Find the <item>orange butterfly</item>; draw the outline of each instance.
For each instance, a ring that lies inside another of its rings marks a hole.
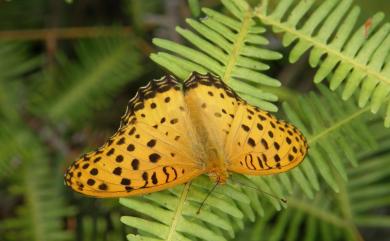
[[[230,172],[252,175],[268,175],[287,171],[301,163],[307,152],[308,146],[304,137],[297,128],[286,122],[277,120],[274,116],[247,103],[217,77],[210,74],[204,75],[193,73],[182,85],[172,76],[168,75],[158,80],[154,80],[144,87],[140,88],[134,98],[130,100],[125,114],[122,118],[119,129],[102,147],[83,156],[69,167],[65,176],[65,183],[77,192],[96,197],[114,197],[140,195],[161,190],[188,182],[206,172],[212,180],[222,184],[226,182]]]

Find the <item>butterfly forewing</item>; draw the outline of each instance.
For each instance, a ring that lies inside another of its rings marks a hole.
[[[144,194],[160,190],[183,183],[199,175],[204,171],[194,155],[194,151],[191,144],[194,136],[189,119],[186,105],[177,82],[173,77],[168,76],[160,80],[155,80],[139,90],[136,95],[129,103],[128,109],[122,119],[119,130],[99,149],[84,156],[72,164],[68,170],[65,178],[66,184],[76,191],[89,195],[99,197],[124,196]]]

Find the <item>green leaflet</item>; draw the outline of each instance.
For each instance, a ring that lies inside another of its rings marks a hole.
[[[255,14],[263,23],[272,27],[274,31],[284,33],[283,40],[284,46],[293,45],[289,58],[291,62],[295,62],[310,48],[309,64],[313,67],[318,67],[314,80],[315,83],[320,83],[325,79],[329,79],[329,88],[335,90],[342,86],[341,98],[346,101],[355,93],[359,93],[359,107],[369,106],[372,113],[376,113],[381,106],[385,106],[384,114],[386,127],[390,127],[390,23],[382,23],[385,14],[377,13],[358,28],[355,28],[360,9],[352,4],[352,0],[338,1],[334,0],[318,1],[295,1],[289,0],[279,2],[275,8],[270,11],[264,10],[264,6],[260,5]],[[305,21],[301,20],[305,15]]]

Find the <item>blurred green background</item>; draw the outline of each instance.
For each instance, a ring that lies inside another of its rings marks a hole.
[[[137,89],[153,78],[158,78],[166,72],[149,59],[149,54],[158,51],[151,43],[153,38],[159,37],[186,43],[175,31],[175,26],[184,26],[185,18],[199,15],[195,5],[191,9],[185,0],[115,0],[111,1],[97,0],[74,0],[71,4],[63,0],[50,0],[8,1],[0,0],[0,6],[0,241],[23,240],[126,240],[126,234],[130,232],[119,221],[119,217],[126,212],[118,204],[117,199],[101,200],[84,197],[74,193],[63,185],[63,173],[67,166],[82,153],[101,144],[116,130],[127,103]],[[289,89],[278,94],[284,101],[291,97],[290,91],[304,92],[313,89],[312,78],[313,71],[304,60],[290,66],[284,58],[281,62],[273,63],[267,74],[280,80]],[[356,4],[362,6],[362,21],[378,11],[384,11],[389,21],[390,2],[386,0],[357,0]],[[201,0],[200,5],[221,10],[221,3],[217,0]],[[276,38],[270,36],[272,49],[284,53],[284,49]],[[382,240],[390,240],[382,234]],[[302,73],[306,73],[305,78],[301,79]],[[368,233],[374,238],[376,233]]]

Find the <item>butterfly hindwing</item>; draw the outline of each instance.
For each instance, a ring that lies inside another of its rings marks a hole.
[[[287,122],[278,120],[272,115],[267,112],[261,110],[242,101],[242,103],[237,110],[235,119],[232,124],[231,130],[226,142],[225,149],[228,154],[229,163],[228,170],[239,173],[253,175],[265,175],[284,172],[298,165],[304,158],[307,152],[308,146],[304,137],[297,128]]]
[[[187,110],[180,87],[174,78],[166,75],[163,79],[151,81],[147,86],[141,88],[129,103],[126,113],[122,118],[119,130],[99,149],[85,155],[73,163],[66,173],[65,180],[66,184],[76,191],[91,196],[100,197],[140,195],[160,190],[186,182],[203,173],[202,165],[197,163],[191,143],[192,132]]]

